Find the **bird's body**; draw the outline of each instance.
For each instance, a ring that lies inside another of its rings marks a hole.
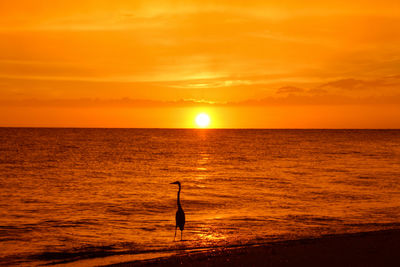
[[[179,227],[182,232],[184,230],[185,218],[185,214],[182,208],[180,207],[179,207],[176,213],[176,227]]]
[[[179,188],[179,190],[177,194],[177,203],[178,209],[176,213],[176,221],[175,234],[174,241],[176,237],[176,231],[179,226],[181,233],[181,241],[182,239],[182,231],[184,230],[185,220],[185,214],[182,208],[180,203],[180,199],[181,185],[179,181],[171,183],[172,184],[178,184]]]

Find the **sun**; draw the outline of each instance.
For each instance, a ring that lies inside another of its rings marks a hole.
[[[203,113],[201,113],[197,115],[195,119],[197,125],[201,128],[205,128],[209,126],[210,122],[210,118],[207,114]]]

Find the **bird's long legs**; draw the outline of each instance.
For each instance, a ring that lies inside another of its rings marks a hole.
[[[182,235],[183,231],[181,229],[181,242],[182,240]]]
[[[176,226],[175,230],[174,241],[175,241],[176,236],[177,226]]]

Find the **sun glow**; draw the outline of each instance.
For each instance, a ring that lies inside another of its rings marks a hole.
[[[197,125],[201,128],[205,128],[209,126],[210,122],[210,118],[207,114],[203,113],[201,113],[197,115],[195,120]]]

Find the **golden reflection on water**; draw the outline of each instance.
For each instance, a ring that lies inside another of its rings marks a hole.
[[[202,245],[207,245],[211,243],[215,243],[226,240],[228,237],[222,233],[220,229],[213,227],[212,228],[208,226],[202,225],[196,234],[198,239]]]
[[[196,167],[196,171],[202,172],[206,172],[208,169],[207,167],[209,160],[210,155],[209,154],[204,152],[200,152],[199,155],[200,156],[197,162],[198,167]],[[208,177],[208,176],[203,173],[200,173],[196,175],[196,179],[200,180],[205,179]]]
[[[197,164],[201,165],[206,170],[205,165],[207,165],[209,160],[210,155],[209,154],[204,152],[200,152],[199,155],[201,157],[197,160]]]

